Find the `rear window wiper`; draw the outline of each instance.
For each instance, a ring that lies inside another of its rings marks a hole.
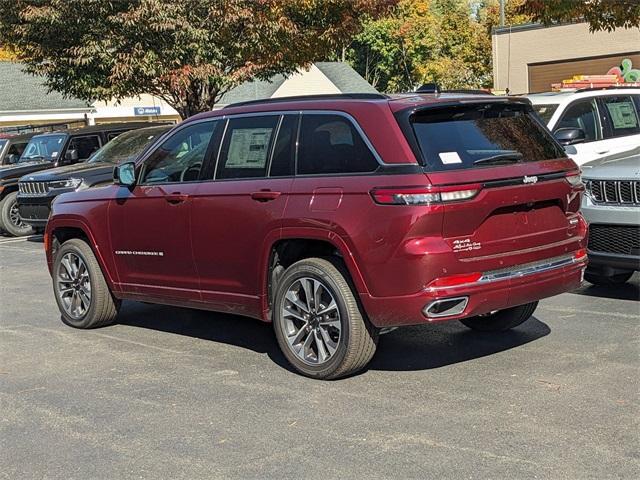
[[[497,154],[487,157],[482,158],[474,161],[474,165],[480,164],[499,163],[503,162],[506,163],[515,163],[520,162],[523,158],[523,154],[519,152],[510,152],[508,153]]]

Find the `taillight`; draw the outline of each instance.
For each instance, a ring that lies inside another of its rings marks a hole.
[[[481,279],[483,275],[481,272],[470,273],[460,274],[437,278],[430,283],[426,288],[443,288],[454,287],[474,283]]]
[[[578,263],[583,261],[587,259],[587,250],[583,248],[576,251],[573,255],[574,262]]]
[[[566,181],[573,187],[581,186],[582,184],[581,172],[579,171],[573,171],[568,173],[567,173],[565,177]]]
[[[469,200],[476,196],[480,190],[480,185],[469,185],[465,188],[445,187],[390,187],[376,188],[371,191],[371,195],[376,203],[384,205],[428,205]]]

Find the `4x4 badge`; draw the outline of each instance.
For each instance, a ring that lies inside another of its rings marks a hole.
[[[523,178],[523,183],[526,184],[533,184],[537,183],[538,179],[538,177],[536,176],[526,176],[526,174]]]

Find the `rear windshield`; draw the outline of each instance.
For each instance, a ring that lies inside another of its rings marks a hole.
[[[548,124],[551,118],[557,109],[559,104],[534,104],[533,107],[534,110],[546,126]]]
[[[565,153],[548,131],[534,116],[535,115],[528,105],[518,104],[498,104],[494,103],[451,106],[440,108],[430,108],[414,114],[411,119],[412,126],[426,166],[430,171],[438,171],[473,168],[523,162],[531,162],[566,157]]]

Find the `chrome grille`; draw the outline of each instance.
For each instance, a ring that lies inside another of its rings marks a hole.
[[[34,182],[26,181],[24,182],[19,182],[19,194],[27,196],[42,196],[47,194],[49,190],[48,182]]]
[[[626,205],[640,205],[640,181],[589,180],[586,184],[587,191],[592,199],[596,203]]]

